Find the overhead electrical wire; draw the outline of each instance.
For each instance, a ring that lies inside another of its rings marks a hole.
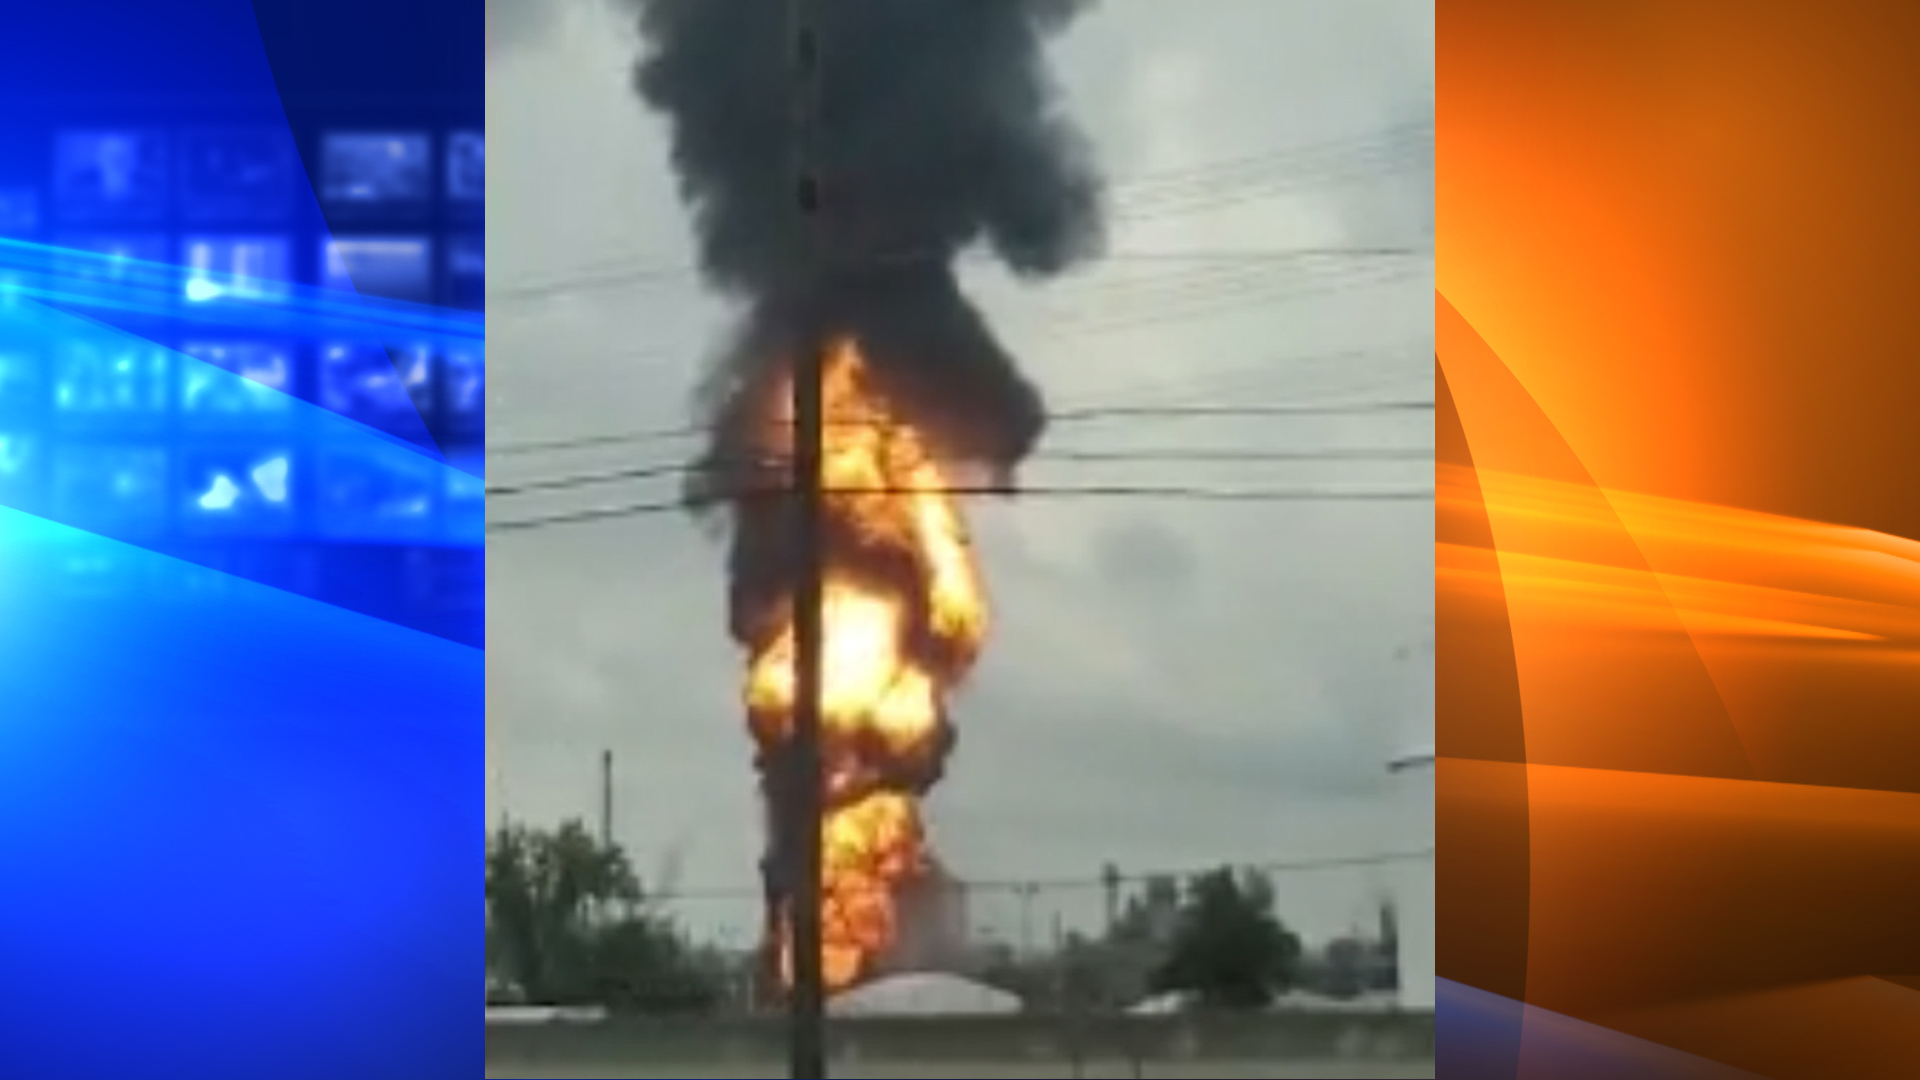
[[[1015,327],[1026,326],[1054,345],[1081,337],[1098,337],[1122,330],[1140,330],[1212,313],[1240,304],[1282,300],[1290,291],[1298,295],[1321,295],[1347,287],[1359,287],[1409,277],[1421,268],[1401,267],[1374,272],[1371,280],[1364,278],[1332,278],[1281,280],[1261,275],[1219,277],[1187,284],[1162,282],[1138,283],[1150,286],[1132,294],[1125,291],[1129,283],[1109,282],[1092,290],[1092,295],[1041,313],[1041,319],[1021,318],[1016,311],[1009,320]],[[676,356],[658,349],[624,353],[629,361],[649,365],[676,363]],[[1313,358],[1318,360],[1367,354],[1368,350],[1348,350],[1342,353]],[[1152,285],[1160,285],[1157,307]],[[1106,314],[1117,310],[1125,313],[1118,316]],[[1289,357],[1276,362],[1292,362]]]
[[[1116,250],[1100,253],[1087,266],[1136,264],[1180,268],[1191,274],[1194,267],[1273,266],[1313,259],[1365,260],[1385,258],[1430,256],[1433,249],[1424,245],[1321,245],[1177,249]],[[624,286],[669,282],[698,283],[698,272],[694,267],[668,264],[625,268],[615,267],[563,279],[503,287],[487,292],[488,307],[498,310],[499,306]],[[947,255],[947,251],[904,251],[878,254],[861,260],[861,265],[909,264]],[[1061,288],[1083,279],[1084,271],[1062,276]],[[987,255],[962,254],[963,263],[990,262]]]
[[[1022,464],[1056,461],[1083,463],[1269,463],[1322,461],[1409,461],[1430,460],[1435,452],[1432,447],[1357,447],[1297,450],[1254,450],[1219,448],[1174,448],[1135,450],[1041,450]],[[504,497],[637,480],[689,475],[708,469],[707,463],[691,463],[644,466],[487,486],[485,492],[488,497]],[[770,460],[737,462],[740,466],[773,469],[785,467],[783,462]]]
[[[1031,891],[1097,890],[1113,886],[1138,886],[1162,880],[1187,881],[1218,866],[1202,869],[1196,867],[1168,868],[1100,874],[1046,877],[964,877],[957,882],[971,893],[1025,893]],[[1436,853],[1434,847],[1355,855],[1307,859],[1225,863],[1235,869],[1270,875],[1371,867],[1433,859]],[[663,890],[651,898],[659,902],[756,900],[764,897],[764,889],[745,885],[729,887],[681,888]]]
[[[1162,419],[1355,415],[1372,413],[1429,411],[1435,402],[1431,398],[1360,402],[1197,404],[1116,404],[1055,410],[1048,415],[1051,423],[1076,423],[1112,418],[1158,418]],[[604,445],[649,443],[703,436],[708,432],[704,426],[684,426],[488,446],[488,454],[506,456]]]
[[[1432,255],[1428,247],[1375,246],[1204,251],[1120,251],[1107,256],[1108,261],[1179,265],[1179,271],[1141,279],[1093,281],[1075,298],[1083,302],[1052,313],[1055,331],[1096,333],[1211,313],[1228,304],[1267,299],[1288,291],[1316,291],[1351,283],[1301,272],[1316,259],[1332,260],[1336,274],[1353,272],[1352,258]],[[1115,187],[1114,217],[1135,220],[1169,208],[1182,213],[1243,200],[1361,167],[1373,175],[1398,163],[1413,164],[1414,151],[1431,143],[1431,123],[1402,126],[1379,133],[1143,176]],[[1431,498],[1431,492],[1295,489],[1224,489],[1185,485],[1160,486],[1131,484],[958,490],[954,493],[1185,498],[1242,501],[1332,499]],[[1114,417],[1145,418],[1288,416],[1432,409],[1430,401],[1269,405],[1120,405],[1057,410],[1050,419],[1057,423]],[[1430,449],[1405,447],[1367,450],[1267,451],[1230,450],[1148,451],[1063,451],[1038,457],[1084,461],[1237,461],[1401,459],[1430,455]],[[610,266],[608,274],[497,290],[490,298],[536,298],[601,286],[671,278],[695,280],[699,270],[688,265]],[[514,495],[684,474],[696,466],[677,463],[490,485],[488,495]],[[699,437],[705,429],[691,427],[585,436],[490,447],[490,453],[504,456]],[[589,509],[534,519],[491,523],[489,529],[514,529],[686,508],[682,500]],[[884,253],[862,261],[920,261],[949,254],[943,250]],[[1391,279],[1418,268],[1376,266],[1361,262],[1358,278]],[[1126,311],[1122,318],[1075,318],[1072,308]]]
[[[1221,365],[1210,364],[1203,369],[1159,373],[1165,377],[1126,381],[1103,388],[1106,396],[1162,398],[1171,394],[1218,394],[1239,380],[1273,375],[1283,370],[1296,377],[1332,369],[1334,365],[1390,360],[1417,360],[1417,367],[1390,374],[1377,371],[1373,376],[1343,384],[1343,393],[1370,392],[1416,380],[1432,380],[1432,338],[1422,337],[1394,345],[1347,349],[1315,354],[1282,355]]]
[[[1127,299],[1074,297],[1072,302],[1045,312],[1048,317],[1035,327],[1049,336],[1064,337],[1105,334],[1183,321],[1258,302],[1317,295],[1410,279],[1427,271],[1422,266],[1402,265],[1369,265],[1338,270],[1330,274],[1250,274],[1184,283]]]
[[[943,490],[952,495],[995,495],[1013,498],[1151,498],[1233,503],[1432,501],[1433,489],[1215,488],[1193,485],[1015,485],[1001,486],[955,486]],[[602,507],[487,523],[487,532],[518,531],[564,525],[580,524],[660,513],[694,511],[705,507],[682,498]],[[913,494],[915,489],[900,487],[826,488],[826,495]],[[783,495],[784,491],[776,487],[711,500],[714,507],[740,498]]]
[[[1306,186],[1315,180],[1378,175],[1398,160],[1410,166],[1422,131],[1428,141],[1423,161],[1431,161],[1431,125],[1411,125],[1356,139],[1335,140],[1268,154],[1151,174],[1115,186],[1109,221],[1130,223],[1235,204]],[[616,286],[699,279],[699,268],[685,263],[632,264],[622,260],[596,266],[573,278],[500,287],[487,292],[490,307]],[[1306,258],[1316,256],[1378,256],[1421,253],[1420,249],[1370,246],[1255,250],[1110,252],[1097,261],[1131,261]],[[871,261],[918,261],[950,254],[946,249],[882,254]],[[982,251],[963,254],[968,261],[989,257]]]

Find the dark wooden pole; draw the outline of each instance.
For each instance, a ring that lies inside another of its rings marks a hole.
[[[824,1022],[825,989],[822,965],[822,863],[823,803],[820,730],[824,553],[822,549],[822,377],[825,343],[810,336],[800,342],[792,377],[794,545],[797,562],[793,593],[795,687],[790,784],[793,882],[788,896],[792,979],[790,990],[790,1077],[794,1080],[827,1080]],[[819,110],[818,0],[792,0],[797,204],[817,271],[821,263],[820,189],[816,145]]]

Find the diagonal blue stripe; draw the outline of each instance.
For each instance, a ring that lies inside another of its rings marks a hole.
[[[1562,1080],[1763,1080],[1751,1072],[1449,980],[1438,978],[1436,1006],[1436,1080],[1516,1080],[1521,1077],[1550,1077]]]

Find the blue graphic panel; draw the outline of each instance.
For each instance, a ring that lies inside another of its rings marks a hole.
[[[165,131],[128,129],[111,130],[80,129],[61,132],[55,142],[53,188],[63,218],[71,220],[104,219],[118,221],[157,220],[166,216],[171,176],[168,136]]]
[[[484,1072],[480,1024],[484,713],[484,147],[484,6],[467,0],[197,0],[193,3],[10,4],[0,36],[0,659],[0,914],[0,1077],[192,1076],[201,1080],[463,1080]]]
[[[0,821],[0,863],[19,870],[0,893],[0,939],[10,975],[0,982],[0,1075],[41,1079],[135,1076],[297,1080],[462,1080],[482,1074],[477,1001],[484,947],[472,900],[481,895],[482,655],[479,650],[13,510],[0,508],[0,649],[9,661],[0,667]]]
[[[246,128],[204,129],[183,131],[180,142],[181,208],[183,218],[196,222],[271,222],[283,218],[291,209],[299,163],[296,147],[286,131],[269,126]]]
[[[324,200],[342,207],[362,207],[372,211],[417,210],[423,208],[431,195],[431,137],[425,132],[390,131],[386,132],[331,132],[322,138]]]

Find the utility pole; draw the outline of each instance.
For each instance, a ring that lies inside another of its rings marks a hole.
[[[1021,910],[1020,922],[1021,928],[1021,960],[1030,960],[1034,953],[1032,920],[1033,906],[1038,890],[1038,883],[1028,882],[1020,885],[1017,890],[1020,898]]]
[[[613,752],[609,749],[603,751],[601,764],[602,768],[601,839],[604,848],[611,849],[613,842]]]
[[[792,377],[794,542],[796,561],[793,597],[795,689],[789,784],[793,878],[788,901],[791,983],[789,1001],[791,1031],[789,1073],[791,1080],[827,1080],[824,1022],[825,991],[822,964],[822,863],[823,803],[820,732],[823,577],[822,525],[823,341],[817,340],[818,328],[808,325],[795,357]],[[815,274],[825,272],[816,140],[820,109],[819,0],[790,0],[796,149],[795,189],[797,206]]]
[[[1121,874],[1116,864],[1109,862],[1103,868],[1102,877],[1105,905],[1105,930],[1107,937],[1111,941],[1117,927],[1119,911],[1119,889],[1121,882]]]

